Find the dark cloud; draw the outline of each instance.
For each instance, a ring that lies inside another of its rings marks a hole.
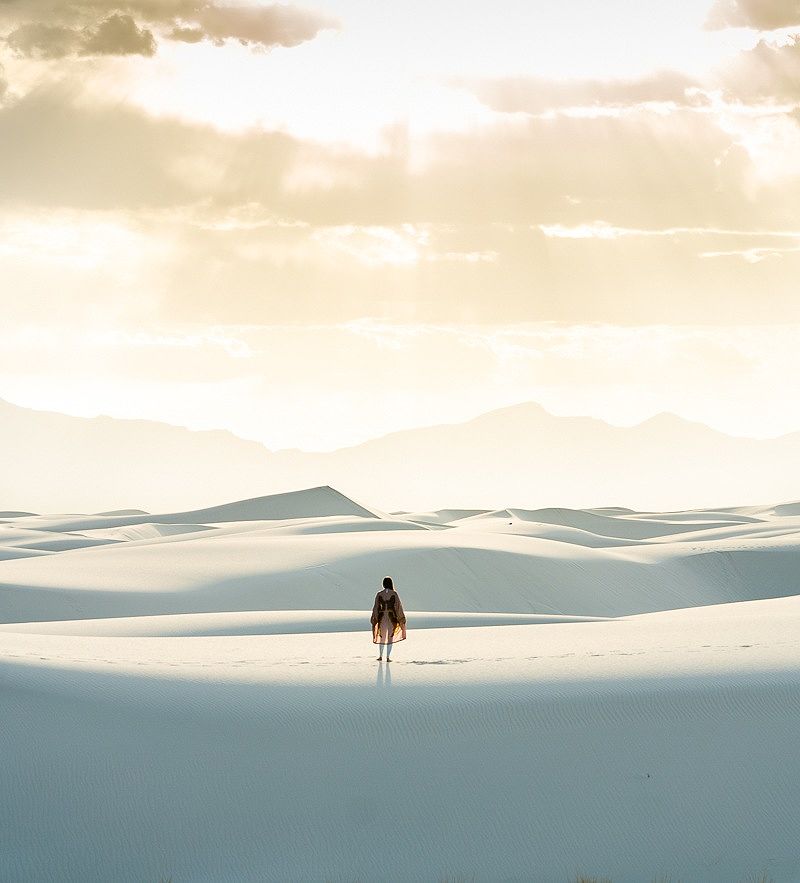
[[[275,201],[279,183],[295,148],[293,141],[282,134],[261,133],[231,138],[205,126],[194,126],[167,119],[159,120],[123,105],[97,107],[75,106],[75,96],[63,87],[38,90],[0,109],[0,202],[45,206],[102,209],[182,206],[204,199],[247,202],[247,190],[252,186],[260,202]]]
[[[102,20],[94,27],[77,28],[33,22],[22,25],[8,35],[7,40],[9,47],[21,55],[51,59],[75,55],[134,55],[152,56],[156,50],[156,42],[151,31],[137,25],[132,16],[114,13]]]
[[[716,0],[710,11],[707,21],[707,27],[714,29],[721,29],[729,27],[747,27],[763,30],[772,30],[800,24],[800,0]]]
[[[198,43],[205,39],[206,34],[200,27],[182,27],[178,26],[173,28],[168,35],[169,38],[176,41],[190,43]]]
[[[78,30],[62,25],[51,25],[40,22],[31,22],[21,25],[9,34],[6,41],[9,47],[19,54],[31,57],[52,58],[60,58],[77,52],[81,42],[81,34]]]
[[[50,21],[57,18],[61,23],[74,24],[95,22],[115,12],[129,14],[139,19],[154,23],[169,23],[179,18],[195,16],[198,11],[211,4],[208,0],[0,0],[0,14],[6,21]]]
[[[0,0],[0,22],[11,28],[6,38],[9,46],[22,55],[56,58],[74,54],[118,55],[133,54],[152,56],[156,49],[155,36],[145,25],[164,30],[167,37],[184,42],[197,42],[206,38],[218,44],[230,39],[265,48],[278,46],[291,47],[312,39],[322,30],[337,26],[332,19],[308,10],[286,5],[217,5],[199,0],[89,0],[59,3],[48,0]]]
[[[533,114],[573,107],[620,107],[650,102],[668,102],[680,106],[693,106],[704,100],[693,91],[700,86],[698,82],[678,72],[666,70],[634,79],[620,80],[552,80],[540,78],[505,79],[472,84],[471,88],[486,105],[501,112],[523,112]]]
[[[137,54],[145,56],[153,56],[156,50],[156,43],[151,31],[138,26],[130,15],[113,14],[96,25],[97,27],[86,32],[86,39],[81,49],[81,54],[104,55],[122,55]]]

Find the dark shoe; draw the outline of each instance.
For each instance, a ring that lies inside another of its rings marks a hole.
[[[383,658],[378,656],[377,661],[383,661]]]

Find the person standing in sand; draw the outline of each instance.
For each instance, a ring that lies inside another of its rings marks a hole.
[[[384,645],[386,649],[386,661],[390,662],[390,655],[393,643],[406,639],[406,619],[400,598],[394,587],[392,578],[388,576],[383,578],[383,589],[376,594],[371,619],[373,638],[373,644],[380,644],[378,661],[382,661]]]

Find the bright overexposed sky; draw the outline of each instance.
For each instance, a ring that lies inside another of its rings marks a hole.
[[[625,425],[668,410],[732,433],[762,437],[800,429],[795,383],[800,336],[800,16],[791,0],[675,0],[407,2],[328,0],[302,5],[257,2],[8,0],[0,11],[0,399],[72,414],[151,418],[196,428],[225,428],[274,448],[332,449],[401,428],[464,419],[513,402],[535,400],[557,414],[587,414]]]

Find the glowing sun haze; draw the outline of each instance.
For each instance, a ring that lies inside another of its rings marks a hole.
[[[75,414],[150,418],[197,428],[225,428],[273,447],[331,449],[400,428],[464,419],[516,401],[536,400],[555,413],[591,415],[628,425],[665,409],[735,434],[765,436],[800,429],[797,386],[800,319],[800,13],[794,0],[476,2],[328,0],[302,5],[191,0],[0,0],[0,272],[3,322],[0,328],[0,399]]]

